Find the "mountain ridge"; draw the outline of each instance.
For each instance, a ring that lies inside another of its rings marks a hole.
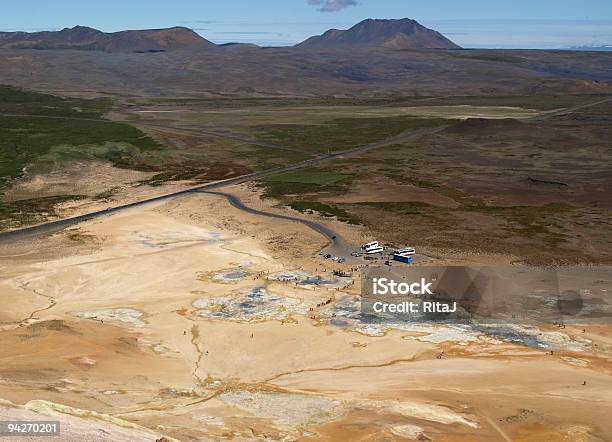
[[[0,32],[0,48],[9,49],[73,49],[112,52],[161,52],[185,49],[209,49],[217,46],[205,39],[192,30],[184,27],[177,27],[157,29],[129,30],[107,33],[90,27],[78,25],[72,28],[65,28],[59,31],[23,32]]]
[[[382,47],[392,49],[460,49],[460,47],[437,31],[425,27],[413,19],[406,18],[402,19],[367,19],[346,30],[331,29],[320,35],[311,37],[296,45],[296,47],[307,48],[347,48],[370,47]]]

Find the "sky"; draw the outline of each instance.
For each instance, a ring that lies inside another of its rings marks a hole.
[[[129,29],[161,28],[175,26],[188,26],[214,43],[245,42],[266,45],[291,45],[331,28],[345,29],[366,18],[412,18],[424,25],[439,31],[463,47],[516,48],[541,48],[548,49],[587,46],[612,45],[612,0],[223,0],[121,0],[1,0],[0,31],[23,31],[56,30],[77,25],[89,26],[108,32]]]

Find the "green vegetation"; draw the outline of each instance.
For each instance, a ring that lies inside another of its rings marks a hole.
[[[1,230],[44,221],[48,215],[55,216],[54,207],[57,205],[69,201],[83,198],[83,196],[77,195],[64,195],[60,196],[56,196],[30,199],[5,202],[0,199],[0,230]]]
[[[288,195],[329,192],[339,192],[347,189],[354,175],[349,174],[342,174],[333,172],[320,168],[308,168],[263,178],[260,183],[265,189],[265,197],[278,198]]]
[[[566,215],[577,214],[578,209],[570,204],[562,203],[552,203],[540,206],[490,206],[480,199],[461,190],[447,185],[428,180],[393,175],[389,176],[399,182],[409,183],[418,187],[430,189],[443,196],[450,198],[459,204],[458,209],[445,209],[428,205],[424,203],[384,203],[378,208],[404,214],[445,218],[449,219],[453,212],[465,212],[478,213],[491,216],[504,221],[505,225],[504,230],[509,233],[515,234],[521,237],[533,239],[537,237],[550,246],[557,246],[564,242],[564,237],[560,232],[562,225],[560,218]]]
[[[440,195],[445,196],[463,205],[476,205],[481,204],[481,201],[458,189],[428,180],[417,178],[411,176],[407,177],[395,170],[391,170],[385,173],[385,176],[394,180],[400,184],[411,184],[417,187],[431,189]]]
[[[357,203],[357,205],[370,207],[402,215],[412,215],[427,218],[433,218],[437,214],[445,214],[449,209],[440,208],[421,202],[364,202],[362,203]]]
[[[569,204],[557,203],[535,206],[521,205],[507,206],[493,205],[474,195],[450,185],[436,178],[436,168],[431,175],[417,176],[405,172],[422,168],[432,160],[430,156],[425,156],[419,149],[409,146],[392,146],[355,157],[339,159],[324,165],[267,178],[260,181],[266,190],[265,196],[277,198],[296,210],[318,212],[325,216],[334,216],[346,222],[365,224],[374,231],[398,243],[408,242],[416,245],[451,249],[478,250],[499,253],[509,253],[533,258],[534,262],[550,260],[555,254],[568,257],[573,239],[568,230],[574,221],[583,219],[583,210]],[[375,180],[389,179],[403,185],[410,184],[423,189],[428,189],[457,203],[457,207],[443,207],[418,201],[346,203],[329,204],[320,202],[321,196],[339,195],[350,190],[357,179],[363,182],[364,178]]]
[[[257,139],[263,142],[285,146],[295,147],[317,152],[338,151],[358,147],[386,139],[397,135],[409,129],[432,127],[436,127],[447,123],[447,120],[434,118],[421,118],[397,116],[398,117],[364,118],[342,118],[334,119],[323,124],[312,125],[296,124],[278,124],[260,125],[255,127]]]
[[[312,184],[322,186],[336,183],[347,179],[349,175],[323,171],[317,172],[310,172],[307,170],[299,170],[271,176],[266,179],[269,182],[299,183]]]
[[[335,217],[340,221],[356,225],[361,223],[361,220],[356,216],[338,207],[328,205],[320,202],[308,201],[296,201],[288,204],[288,206],[295,210],[302,212],[306,212],[311,211],[316,212],[325,217]]]
[[[159,186],[171,181],[192,180],[206,173],[207,171],[204,165],[198,166],[197,164],[189,165],[180,165],[169,165],[166,167],[166,171],[158,173],[147,179],[140,181],[139,184],[142,185]]]
[[[281,198],[291,195],[313,193],[319,195],[325,192],[330,193],[337,193],[347,191],[350,183],[354,178],[355,174],[339,173],[323,168],[308,168],[271,176],[260,181],[261,185],[265,187],[265,197]],[[339,207],[316,201],[299,200],[288,202],[288,206],[301,212],[316,212],[325,217],[335,217],[340,221],[352,224],[361,224],[360,218]]]
[[[106,160],[118,167],[142,170],[155,170],[162,167],[168,158],[168,150],[139,130],[126,124],[103,120],[103,114],[109,110],[112,103],[107,99],[87,99],[66,98],[26,91],[10,87],[0,86],[0,230],[43,221],[45,216],[54,215],[53,208],[56,204],[83,197],[78,195],[62,195],[5,202],[1,197],[2,191],[8,187],[27,170],[34,173],[52,170],[64,164],[79,160]]]
[[[298,162],[311,158],[309,155],[291,151],[272,149],[256,145],[246,145],[242,144],[234,149],[236,153],[234,158],[240,158],[246,162],[250,168],[260,170],[267,169]],[[222,152],[226,158],[228,150]]]
[[[507,207],[491,206],[482,205],[478,206],[469,206],[465,209],[483,214],[490,215],[501,218],[507,222],[504,228],[507,232],[512,233],[524,238],[535,239],[539,239],[548,246],[553,247],[557,247],[563,244],[566,240],[565,236],[562,232],[564,223],[563,220],[568,215],[579,215],[579,210],[574,206],[564,203],[552,203],[540,206],[511,206]]]
[[[26,117],[14,117],[0,116],[0,188],[6,185],[12,179],[19,177],[26,167],[46,169],[50,166],[81,159],[94,159],[107,160],[119,167],[148,170],[162,162],[161,147],[152,139],[135,128],[124,124],[101,121],[81,121]]]
[[[460,213],[477,213],[491,216],[503,222],[500,233],[505,232],[508,237],[514,236],[531,240],[539,240],[550,247],[557,247],[563,244],[566,239],[562,232],[565,217],[574,214],[578,214],[578,209],[568,204],[560,203],[553,203],[540,206],[488,206],[483,203],[474,205],[475,197],[471,203],[455,209],[443,208],[420,202],[371,202],[359,204],[403,216],[411,216],[405,220],[428,222],[432,228],[458,228]]]
[[[51,95],[28,91],[8,86],[0,86],[0,113],[4,115],[30,115],[54,117],[65,117],[87,119],[99,119],[106,112],[110,110],[112,103],[108,98],[90,99],[64,98]]]
[[[595,258],[581,249],[576,249],[576,239],[571,233],[573,226],[582,225],[590,219],[583,209],[564,203],[553,203],[535,206],[516,205],[512,206],[489,205],[478,198],[451,187],[426,181],[424,187],[433,188],[438,192],[452,198],[460,205],[456,208],[441,207],[421,202],[370,202],[347,205],[348,211],[361,217],[364,223],[393,241],[400,243],[409,242],[417,246],[459,250],[508,254],[522,257],[527,262],[536,264],[591,261]]]
[[[154,140],[135,128],[126,124],[110,122],[102,119],[102,113],[108,110],[108,100],[65,99],[49,95],[23,91],[3,86],[0,90],[0,169],[0,189],[22,174],[25,167],[44,170],[65,162],[83,159],[98,159],[111,161],[115,166],[136,169],[149,170],[164,163],[163,148]]]

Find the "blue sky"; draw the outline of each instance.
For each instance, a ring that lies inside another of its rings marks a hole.
[[[333,27],[346,28],[366,18],[414,18],[429,27],[435,28],[464,47],[527,48],[562,48],[574,46],[612,44],[612,0],[329,0],[176,0],[172,2],[157,0],[34,0],[26,2],[22,0],[2,0],[2,12],[0,16],[0,31],[24,30],[29,31],[60,29],[80,24],[94,27],[109,32],[125,29],[157,28],[179,25],[193,28],[203,36],[217,43],[232,41],[251,42],[267,45],[290,45]]]

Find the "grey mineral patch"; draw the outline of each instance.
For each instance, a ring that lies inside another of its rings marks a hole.
[[[283,271],[271,274],[265,278],[272,281],[289,282],[296,282],[301,281],[309,277],[310,275],[304,271],[296,270],[291,271]]]
[[[204,232],[199,229],[193,229],[189,231],[171,230],[165,230],[157,232],[154,235],[146,232],[139,232],[137,235],[137,239],[139,243],[146,247],[161,249],[171,246],[179,245],[187,243],[194,243],[213,242],[219,239],[218,234],[214,232]]]
[[[202,298],[193,302],[194,307],[199,308],[197,315],[203,317],[227,319],[228,320],[249,322],[267,320],[281,320],[286,318],[293,313],[299,313],[304,314],[307,309],[300,300],[276,294],[270,292],[264,287],[252,287],[252,288],[234,293],[227,296],[216,298]]]
[[[552,350],[582,351],[591,344],[590,340],[578,337],[572,338],[560,331],[546,331],[534,326],[523,324],[499,324],[481,323],[474,321],[464,323],[432,324],[420,321],[398,323],[375,316],[367,316],[361,312],[360,300],[353,297],[342,297],[337,300],[333,314],[332,325],[343,327],[347,326],[362,334],[370,336],[383,336],[391,329],[422,334],[411,339],[435,343],[450,342],[460,342],[464,343],[482,340],[499,340],[539,349]]]
[[[110,309],[103,309],[88,311],[76,312],[73,316],[86,319],[92,319],[100,321],[114,321],[126,323],[138,327],[142,327],[146,325],[141,319],[143,312],[130,308],[112,308]]]
[[[342,277],[323,278],[323,277],[316,275],[312,275],[306,272],[299,270],[291,270],[287,271],[278,272],[267,276],[267,279],[272,281],[287,282],[292,282],[299,286],[304,288],[313,287],[324,287],[332,289],[336,288],[340,289],[345,287],[353,282],[352,278]]]
[[[336,415],[339,406],[339,402],[323,396],[276,392],[231,391],[220,395],[219,398],[226,403],[253,414],[257,417],[271,419],[282,425],[297,426],[306,424],[319,423],[333,419]]]
[[[572,338],[566,334],[558,331],[545,331],[533,326],[517,324],[473,324],[472,328],[499,339],[532,347],[550,350],[583,351],[591,344],[590,340],[582,338]]]
[[[237,268],[239,269],[235,269],[214,274],[213,281],[220,282],[228,282],[239,281],[245,279],[249,274],[247,271],[241,268]]]

